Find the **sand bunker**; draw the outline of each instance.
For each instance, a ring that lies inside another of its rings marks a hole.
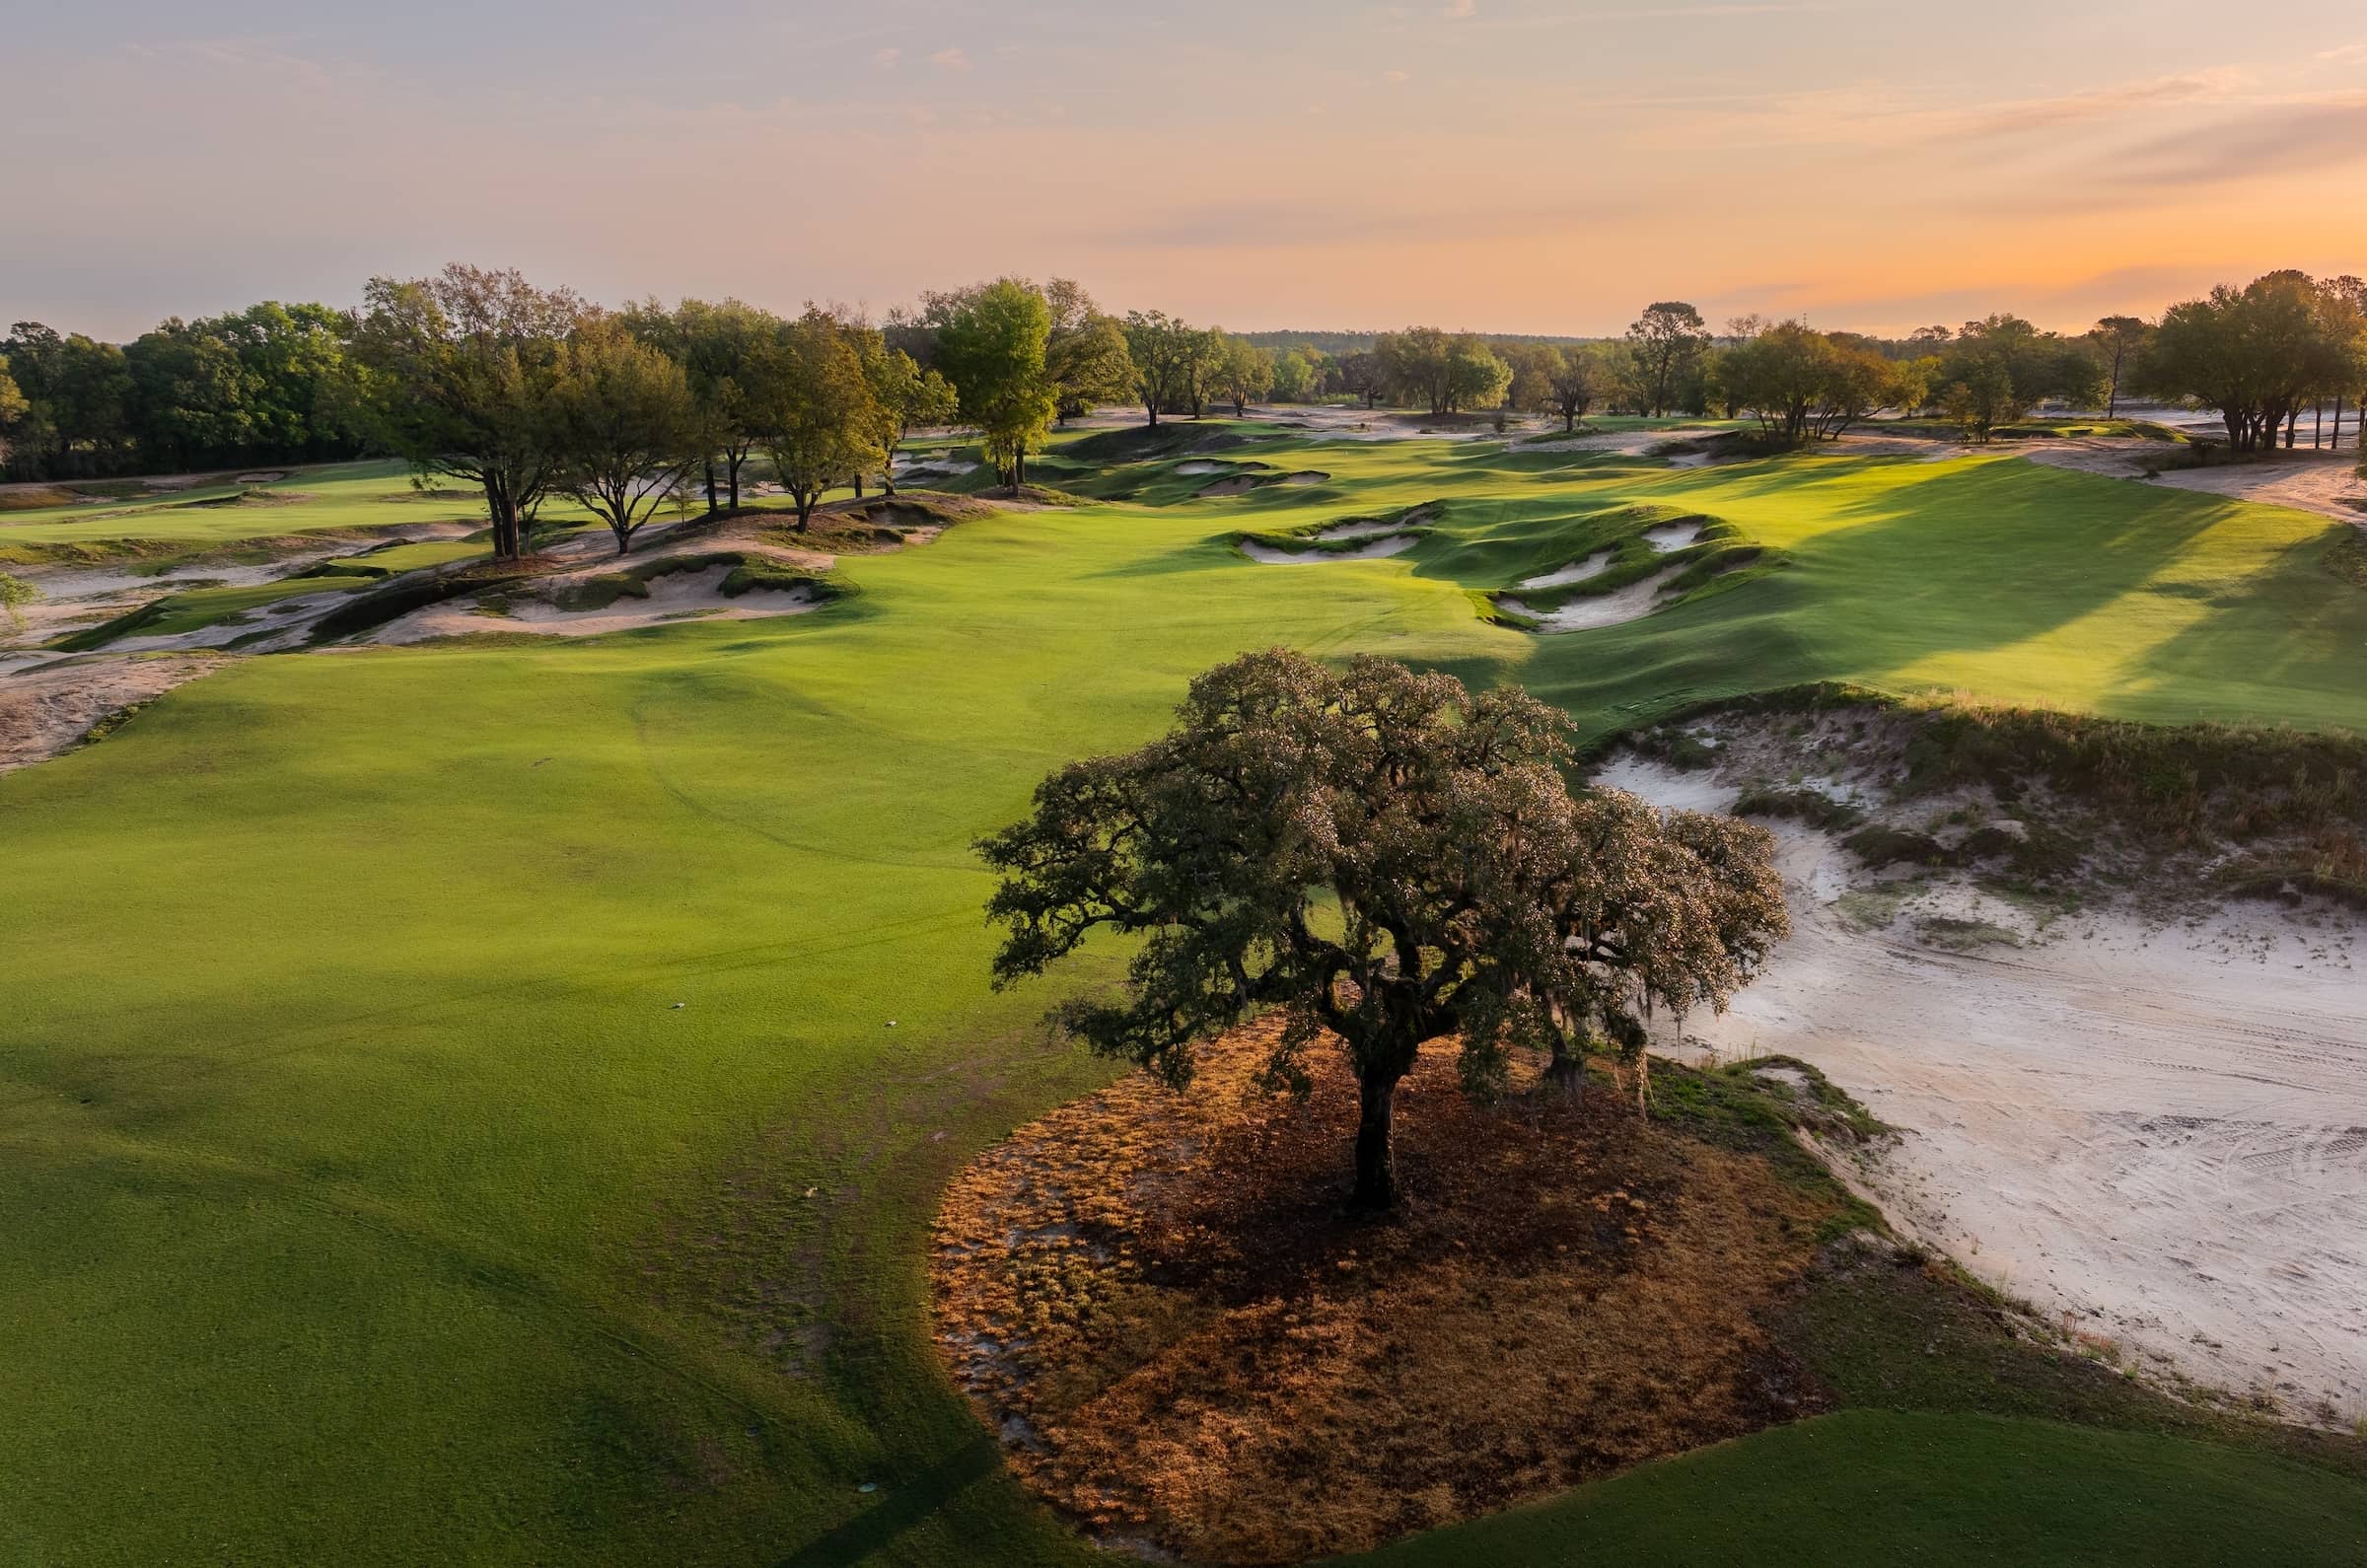
[[[1318,470],[1301,470],[1284,475],[1278,482],[1285,485],[1304,486],[1317,484],[1328,481],[1332,475],[1327,472]]]
[[[1655,553],[1668,553],[1688,546],[1698,540],[1705,525],[1697,522],[1665,524],[1644,532],[1642,538]]]
[[[1891,1216],[2005,1291],[2111,1344],[2129,1362],[2235,1391],[2267,1390],[2286,1414],[2349,1421],[2367,1410],[2367,1030],[2350,930],[2312,926],[2264,904],[2204,912],[2167,930],[2126,914],[2076,912],[2041,936],[2028,915],[1965,882],[1905,883],[1872,876],[1822,832],[1777,825],[1796,931],[1726,1017],[1690,1019],[1684,1041],[1693,1052],[1793,1054],[1815,1063],[1906,1135],[1891,1154],[1856,1170]],[[1733,796],[1709,778],[1626,757],[1602,778],[1671,805],[1701,809]],[[1935,934],[1989,927],[1996,936],[1978,947],[1934,940]]]
[[[1174,471],[1182,476],[1199,476],[1237,472],[1248,465],[1239,463],[1207,460],[1191,460],[1177,464]]]
[[[1276,548],[1254,541],[1243,541],[1239,547],[1250,559],[1267,564],[1303,564],[1385,558],[1399,554],[1413,547],[1418,541],[1414,535],[1400,534],[1379,538],[1356,549],[1342,551],[1314,549],[1298,550]]]
[[[746,620],[801,613],[819,606],[822,597],[806,590],[755,590],[737,598],[725,598],[719,587],[732,568],[720,565],[695,571],[672,573],[650,580],[648,599],[621,599],[595,610],[569,611],[541,600],[510,598],[506,613],[492,613],[475,599],[456,600],[415,611],[384,626],[369,640],[385,644],[409,644],[454,635],[513,632],[561,637],[587,637],[690,619]]]
[[[1575,599],[1549,610],[1533,609],[1515,598],[1499,599],[1503,608],[1536,621],[1541,632],[1561,633],[1606,627],[1644,618],[1661,607],[1661,590],[1682,568],[1671,567],[1641,581],[1600,595]]]
[[[1220,480],[1200,488],[1194,495],[1199,498],[1214,498],[1241,495],[1257,487],[1259,481],[1253,477],[1244,475]]]
[[[1615,551],[1607,548],[1550,572],[1519,581],[1517,587],[1530,590],[1543,590],[1566,586],[1595,578],[1609,568]]]
[[[1333,541],[1394,535],[1402,532],[1404,524],[1383,520],[1360,520],[1333,525],[1316,532],[1310,536],[1321,541]]]
[[[40,761],[69,748],[107,716],[152,699],[218,667],[224,660],[103,657],[50,666],[0,677],[0,774]]]

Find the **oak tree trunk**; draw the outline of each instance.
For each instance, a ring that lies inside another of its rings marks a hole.
[[[1379,1074],[1365,1076],[1360,1087],[1360,1116],[1355,1145],[1355,1177],[1349,1208],[1360,1213],[1383,1212],[1397,1207],[1398,1195],[1392,1149],[1392,1119],[1396,1080]]]

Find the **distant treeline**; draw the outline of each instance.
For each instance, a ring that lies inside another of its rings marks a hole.
[[[1314,347],[1331,358],[1371,351],[1385,333],[1381,328],[1363,331],[1310,331],[1288,330],[1247,332],[1238,335],[1253,345],[1276,352],[1303,347]],[[1537,343],[1565,347],[1603,340],[1575,336],[1542,334],[1489,333],[1484,335],[1493,343]]]
[[[1619,339],[1459,334],[1422,325],[1382,333],[1230,333],[1152,311],[1106,313],[1077,283],[1007,278],[927,296],[876,322],[844,310],[810,308],[793,320],[736,301],[600,307],[510,273],[455,266],[430,279],[372,279],[357,310],[267,302],[224,317],[169,321],[125,346],[21,321],[0,342],[0,456],[11,478],[59,481],[148,470],[263,465],[388,453],[482,488],[502,554],[522,548],[542,496],[569,493],[610,521],[622,548],[652,508],[695,473],[712,506],[737,503],[741,464],[761,449],[804,518],[819,493],[876,473],[886,485],[911,429],[952,424],[973,434],[1002,477],[1017,486],[1052,424],[1098,406],[1133,401],[1149,423],[1221,405],[1335,399],[1452,414],[1552,414],[1572,429],[1592,412],[1755,418],[1771,443],[1829,438],[1881,410],[1940,415],[1977,442],[2048,401],[2115,411],[2131,393],[2219,410],[2237,450],[2294,442],[2302,413],[2331,401],[2338,415],[2367,383],[2367,283],[2284,270],[2173,307],[2158,322],[2118,316],[2067,336],[2008,314],[1888,340],[1746,315],[1715,328],[1684,301],[1650,304]]]

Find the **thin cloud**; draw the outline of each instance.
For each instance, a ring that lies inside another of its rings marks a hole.
[[[1477,12],[1476,0],[1449,0],[1448,4],[1443,7],[1440,14],[1448,19],[1465,19],[1474,17]]]
[[[2158,137],[2112,157],[2105,174],[2122,184],[2146,187],[2215,183],[2259,178],[2262,174],[2284,172],[2306,154],[2319,172],[2367,159],[2367,95],[2337,100],[2302,101],[2265,107],[2213,124]]]
[[[962,47],[954,46],[938,50],[930,56],[931,62],[942,70],[957,72],[968,72],[975,68]]]
[[[874,66],[881,69],[893,69],[900,62],[901,50],[895,47],[883,47],[875,52],[873,59]]]

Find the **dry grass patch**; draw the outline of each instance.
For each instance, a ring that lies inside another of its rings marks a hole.
[[[1491,1107],[1464,1099],[1445,1053],[1435,1051],[1399,1091],[1398,1161],[1411,1202],[1396,1221],[1356,1222],[1340,1212],[1357,1099],[1329,1050],[1308,1103],[1264,1096],[1253,1082],[1276,1025],[1255,1025],[1218,1042],[1189,1093],[1176,1096],[1141,1073],[1035,1122],[972,1164],[951,1186],[938,1225],[933,1260],[940,1339],[954,1372],[1030,1484],[1105,1538],[1141,1540],[1192,1560],[1278,1562],[1366,1547],[1800,1415],[1822,1401],[1757,1319],[1814,1260],[1816,1232],[1837,1205],[1783,1178],[1764,1159],[1714,1148],[1637,1116],[1606,1092],[1579,1101],[1532,1086]]]

